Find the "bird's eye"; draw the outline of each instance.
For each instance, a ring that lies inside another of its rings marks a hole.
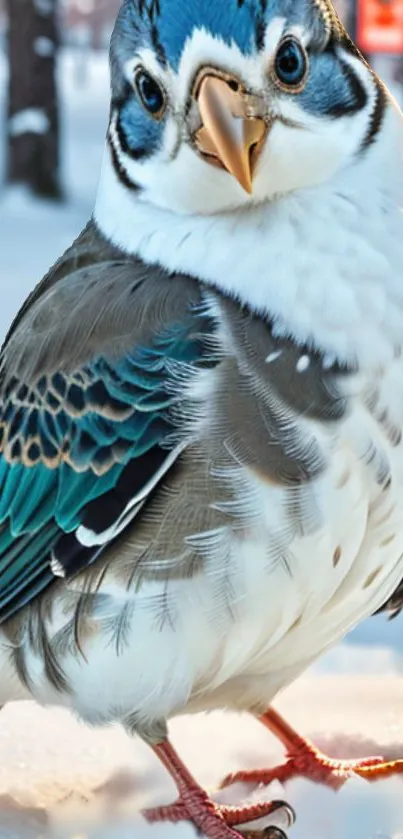
[[[307,75],[308,65],[308,59],[304,48],[294,37],[287,37],[280,45],[277,52],[274,63],[274,72],[276,82],[283,88],[292,92],[297,92],[301,90]]]
[[[141,68],[136,71],[134,81],[135,89],[144,108],[156,119],[160,119],[165,111],[166,103],[165,93],[159,83],[145,70]]]

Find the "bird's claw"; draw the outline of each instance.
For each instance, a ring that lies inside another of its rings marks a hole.
[[[235,806],[216,804],[206,795],[194,795],[177,800],[174,804],[150,809],[142,812],[144,816],[150,823],[165,821],[174,822],[191,820],[196,826],[211,839],[288,839],[283,829],[292,826],[295,820],[295,815],[290,805],[282,801],[264,802],[241,806]],[[265,828],[247,829],[248,824],[268,816],[273,823]],[[242,825],[246,828],[237,830]]]
[[[342,760],[328,758],[315,749],[307,748],[293,754],[289,754],[286,762],[271,769],[240,771],[226,776],[222,782],[220,788],[226,787],[237,782],[249,783],[267,786],[275,780],[285,783],[290,780],[297,777],[304,777],[316,783],[325,785],[337,791],[354,775],[361,777],[369,781],[384,779],[396,775],[403,774],[403,760],[387,761],[381,757],[371,757],[362,759]]]

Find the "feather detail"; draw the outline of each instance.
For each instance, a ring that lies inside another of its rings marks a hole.
[[[117,257],[90,226],[71,250],[78,254],[75,260],[69,251],[25,307],[8,336],[0,358],[0,425],[2,434],[0,472],[0,622],[9,617],[49,585],[55,577],[69,578],[94,563],[106,545],[110,544],[128,527],[187,445],[175,406],[184,396],[184,386],[199,365],[208,362],[208,337],[212,330],[212,319],[201,312],[198,285],[180,277],[167,283],[162,271],[146,267],[133,258]],[[84,253],[95,237],[98,243],[97,260],[80,268]]]

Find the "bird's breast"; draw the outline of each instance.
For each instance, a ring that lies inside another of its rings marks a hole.
[[[388,370],[368,376],[326,365],[317,357],[275,341],[257,324],[251,333],[250,318],[238,324],[237,341],[233,342],[233,323],[226,326],[225,338],[232,348],[216,367],[203,372],[193,383],[188,400],[189,447],[143,514],[90,572],[67,584],[61,582],[40,601],[23,612],[0,646],[1,702],[14,692],[32,695],[44,702],[65,703],[91,722],[109,722],[137,712],[141,725],[182,711],[223,705],[249,708],[264,704],[343,634],[383,604],[403,578],[403,446],[401,442],[403,415],[402,362],[397,358]],[[283,372],[275,368],[284,353]]]

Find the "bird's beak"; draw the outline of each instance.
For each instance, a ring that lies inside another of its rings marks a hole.
[[[262,98],[246,93],[236,79],[225,79],[210,73],[204,75],[195,90],[195,97],[198,104],[202,125],[193,137],[198,153],[211,163],[225,169],[234,176],[246,192],[252,193],[253,176],[268,130],[268,124],[265,118],[265,107]]]

